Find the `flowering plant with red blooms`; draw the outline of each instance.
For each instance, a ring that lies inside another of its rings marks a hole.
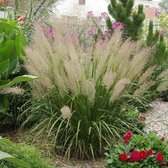
[[[123,153],[121,154],[120,155],[120,160],[123,161],[127,161],[128,157],[127,154]]]
[[[142,115],[138,118],[142,121],[145,121],[146,119],[146,117]]]
[[[139,161],[141,159],[140,154],[140,152],[133,150],[130,154],[130,161],[133,162]]]
[[[153,168],[168,167],[168,142],[164,141],[162,141],[162,139],[158,137],[154,134],[153,133],[147,134],[138,135],[134,134],[130,131],[127,132],[127,133],[123,135],[123,136],[112,149],[108,149],[108,150],[105,154],[107,158],[107,168],[126,168],[130,167],[135,168],[142,168],[149,167]]]
[[[147,158],[147,151],[142,150],[142,151],[139,152],[140,158],[141,159],[143,160]]]
[[[126,145],[128,142],[132,137],[132,133],[133,132],[129,131],[123,136],[123,140]]]
[[[156,159],[158,162],[162,162],[164,159],[164,157],[162,153],[157,153],[156,155]]]
[[[161,141],[165,141],[165,137],[163,137],[162,136]]]
[[[153,150],[151,149],[147,151],[147,156],[149,156],[153,155]]]

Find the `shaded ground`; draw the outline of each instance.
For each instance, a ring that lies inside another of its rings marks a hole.
[[[57,157],[56,161],[55,162],[58,168],[105,168],[105,163],[104,159],[101,159],[93,161],[84,161],[74,160],[72,159],[69,161],[65,159]]]

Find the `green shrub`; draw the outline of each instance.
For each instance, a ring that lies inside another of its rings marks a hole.
[[[27,146],[23,145],[15,144],[10,141],[6,139],[3,139],[3,141],[0,140],[0,151],[2,151],[8,153],[12,156],[16,158],[21,160],[24,164],[25,161],[25,164],[23,165],[30,164],[28,165],[32,168],[53,168],[55,167],[50,165],[43,159],[42,159],[40,154],[35,148],[31,148]],[[24,166],[20,164],[20,165],[9,162],[7,161],[9,160],[3,161],[0,158],[0,167],[3,168],[24,168]],[[1,153],[0,155],[1,157]]]
[[[20,82],[27,81],[37,78],[30,75],[26,75],[11,77],[15,74],[16,74],[20,66],[21,57],[26,53],[24,53],[25,41],[24,36],[22,30],[17,27],[17,22],[15,21],[0,20],[0,113],[1,111],[0,122],[5,119],[2,116],[4,116],[9,106],[9,103],[7,95],[9,93],[16,93],[16,94],[21,91],[19,88],[10,88],[14,85]]]
[[[160,15],[155,21],[158,26],[160,30],[164,32],[164,36],[167,42],[168,34],[168,30],[167,32],[168,24],[168,15],[165,13],[161,13]]]
[[[151,87],[161,78],[163,74],[153,82],[150,78],[154,71],[154,67],[151,67],[144,72],[145,65],[153,56],[149,49],[142,48],[141,43],[135,43],[128,40],[123,42],[121,33],[116,32],[109,41],[98,41],[86,54],[78,43],[77,38],[73,38],[69,35],[60,33],[61,29],[58,23],[55,28],[56,32],[55,41],[48,42],[40,28],[36,25],[36,32],[33,45],[27,49],[27,55],[28,59],[26,65],[28,72],[41,76],[44,80],[35,81],[32,85],[33,89],[32,93],[34,98],[30,103],[28,108],[20,117],[25,118],[24,124],[34,125],[31,131],[35,137],[40,139],[47,138],[51,139],[55,145],[56,151],[65,154],[66,156],[87,157],[103,155],[104,147],[108,145],[112,145],[115,141],[123,132],[129,128],[137,130],[138,120],[137,114],[135,118],[130,117],[129,110],[134,102],[140,102],[142,107],[147,101],[142,95],[148,94]],[[159,86],[161,91],[167,86],[166,78],[165,81]]]
[[[136,135],[132,135],[132,132],[129,131],[124,135],[122,139],[121,139],[115,144],[113,148],[109,149],[105,154],[107,158],[106,157],[106,162],[107,168],[125,168],[129,167],[134,168],[139,168],[146,167],[159,168],[164,166],[168,167],[168,143],[164,141],[164,138],[160,139],[154,134],[150,133],[151,134]]]

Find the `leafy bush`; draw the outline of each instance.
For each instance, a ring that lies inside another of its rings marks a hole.
[[[146,42],[147,46],[151,46],[155,48],[155,58],[153,59],[149,62],[148,66],[155,65],[157,66],[155,73],[153,77],[155,78],[161,74],[164,71],[168,68],[168,55],[167,42],[166,44],[167,37],[165,29],[164,31],[161,30],[160,32],[156,29],[155,31],[154,28],[153,21],[150,21],[149,23],[149,27],[148,31],[147,40]],[[163,91],[165,92],[161,93],[161,97],[166,100],[168,99],[168,96],[167,91]],[[160,17],[160,25],[162,25],[162,17]],[[158,93],[157,97],[160,96]],[[162,30],[162,27],[160,27],[161,28]]]
[[[52,11],[51,9],[53,5],[57,0],[35,0],[31,1],[23,0],[22,1],[18,0],[8,0],[8,2],[5,7],[5,10],[6,14],[10,20],[18,20],[19,23],[18,24],[23,31],[26,39],[26,41],[29,45],[32,41],[32,35],[34,31],[34,21],[38,21],[43,24],[47,24],[46,23],[50,17],[51,11]],[[12,10],[8,11],[6,9],[7,6],[12,6]]]
[[[142,48],[141,43],[135,43],[128,40],[123,42],[121,33],[116,32],[109,41],[98,41],[87,53],[81,48],[76,37],[62,33],[62,29],[57,23],[55,28],[56,34],[55,41],[48,42],[39,26],[36,26],[36,32],[33,45],[27,49],[27,55],[28,59],[26,65],[28,72],[40,76],[44,79],[32,83],[34,99],[30,102],[29,107],[20,117],[25,118],[24,126],[26,124],[34,125],[31,131],[35,137],[40,139],[48,137],[48,138],[54,140],[56,151],[63,153],[67,156],[75,156],[83,158],[86,157],[103,155],[104,147],[113,143],[123,132],[129,128],[137,130],[138,120],[137,114],[133,119],[129,112],[129,108],[133,105],[133,102],[140,102],[142,107],[146,100],[143,95],[148,93],[151,87],[164,75],[160,75],[156,81],[151,81],[151,75],[154,71],[154,67],[151,67],[144,72],[145,65],[153,56],[149,49]],[[165,80],[159,87],[161,91],[167,87],[167,81]]]
[[[42,159],[41,160],[41,156],[37,150],[33,148],[27,147],[29,146],[15,144],[8,140],[9,139],[4,139],[0,139],[0,167],[3,168],[39,168],[54,168],[54,166],[49,165],[47,162]],[[3,161],[1,160],[2,154],[1,150],[2,151],[10,154],[10,157],[7,155],[6,154],[7,158],[5,158],[5,162],[3,159]]]
[[[25,41],[23,33],[17,26],[17,22],[15,21],[11,21],[9,22],[5,20],[1,20],[0,23],[0,112],[6,112],[9,106],[9,102],[8,100],[7,93],[11,93],[20,91],[19,88],[10,88],[14,85],[20,82],[25,81],[29,81],[36,78],[36,77],[29,75],[25,75],[13,77],[12,76],[17,73],[18,70],[20,66],[21,57],[26,53],[24,53]],[[0,120],[3,118],[1,115]]]
[[[105,154],[107,157],[106,164],[107,162],[107,168],[114,168],[112,167],[119,168],[125,168],[129,167],[136,168],[148,167],[157,168],[164,166],[168,167],[168,143],[164,141],[164,138],[160,139],[154,134],[153,133],[140,135],[134,135],[129,130],[123,137],[123,139],[120,139],[113,148],[108,150]]]

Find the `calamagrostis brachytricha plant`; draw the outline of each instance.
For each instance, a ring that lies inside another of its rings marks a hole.
[[[127,102],[137,98],[138,99],[144,95],[155,82],[149,79],[154,70],[154,66],[144,72],[145,66],[151,57],[151,51],[142,47],[141,43],[127,40],[123,42],[121,32],[115,32],[109,41],[98,41],[90,52],[85,53],[78,43],[77,37],[71,34],[64,34],[58,24],[55,27],[55,40],[48,41],[41,30],[39,26],[36,26],[36,33],[34,37],[34,42],[31,48],[27,48],[27,55],[28,59],[26,65],[28,71],[32,74],[43,77],[38,81],[34,81],[32,85],[34,98],[31,103],[30,108],[25,111],[22,115],[27,115],[27,119],[24,124],[35,123],[31,132],[36,133],[36,137],[53,139],[57,151],[67,156],[88,157],[99,156],[103,154],[105,146],[110,145],[124,132],[129,129],[136,129],[138,120],[128,117],[130,116],[127,110],[128,105]]]

